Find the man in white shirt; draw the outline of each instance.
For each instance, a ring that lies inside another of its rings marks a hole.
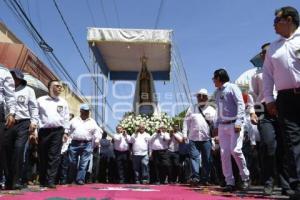
[[[252,123],[257,125],[260,135],[261,140],[260,142],[259,155],[262,162],[261,166],[262,172],[262,178],[264,186],[264,195],[271,195],[273,191],[274,185],[276,178],[274,177],[279,177],[280,186],[281,186],[283,195],[286,195],[291,192],[291,190],[288,182],[289,176],[287,170],[287,156],[284,155],[284,144],[283,139],[284,135],[280,129],[278,120],[277,116],[271,116],[267,111],[266,103],[263,94],[263,68],[259,67],[256,72],[251,78],[251,91],[249,91],[253,94],[255,101],[255,112],[250,113]],[[266,53],[271,43],[267,43],[262,45],[260,55],[262,61],[264,61]],[[276,91],[273,92],[276,94]]]
[[[206,89],[200,89],[196,94],[197,100],[197,104],[191,106],[188,110],[185,117],[183,125],[183,132],[184,140],[189,139],[190,147],[189,151],[192,167],[192,173],[189,182],[194,185],[199,183],[200,180],[203,185],[208,185],[211,169],[211,136],[210,134],[212,126],[216,117],[216,111],[213,107],[208,104],[208,93]],[[205,173],[201,173],[205,176],[201,177],[200,176],[200,154],[201,156]]]
[[[129,147],[130,137],[127,133],[126,130],[124,130],[122,126],[118,125],[116,128],[116,132],[118,133],[115,133],[113,138],[114,144],[114,150],[116,161],[117,169],[118,173],[119,183],[123,184],[124,183],[129,181],[129,175],[128,177],[129,171],[129,154],[130,156]]]
[[[94,119],[90,118],[90,107],[86,104],[82,104],[80,107],[80,116],[73,118],[70,123],[70,130],[69,134],[72,139],[71,143],[69,147],[70,177],[71,181],[75,180],[78,185],[84,185],[85,178],[86,172],[86,168],[90,159],[91,155],[93,151],[92,144],[92,140],[96,141],[95,142],[95,146],[99,146],[99,143],[102,136],[102,130],[97,124]],[[80,159],[78,163],[79,156]]]
[[[218,135],[221,152],[222,168],[223,173],[225,177],[226,185],[223,191],[226,192],[231,192],[236,189],[235,180],[233,175],[232,166],[232,161],[231,156],[233,157],[239,169],[239,173],[241,177],[242,181],[240,187],[243,191],[248,189],[250,185],[249,172],[244,155],[242,151],[243,142],[244,134],[243,128],[245,115],[245,106],[242,94],[240,90],[236,84],[230,83],[230,79],[228,74],[225,69],[219,69],[214,72],[213,80],[214,84],[217,89],[215,94],[215,98],[217,106],[218,113],[218,117],[216,121],[216,127],[214,131]]]
[[[299,118],[300,109],[300,39],[299,16],[298,11],[292,7],[283,7],[275,11],[274,28],[276,33],[280,35],[279,39],[271,43],[269,48],[266,54],[263,69],[264,93],[264,98],[266,102],[268,112],[273,116],[278,115],[279,123],[282,131],[284,132],[285,140],[288,150],[290,181],[292,187],[295,191],[295,194],[289,196],[293,199],[300,199],[300,116]],[[276,101],[273,96],[273,91],[274,85],[278,93]]]
[[[173,128],[169,129],[170,139],[171,137],[167,153],[169,162],[168,175],[168,180],[170,184],[172,184],[177,183],[177,179],[179,176],[180,169],[179,156],[179,143],[182,143],[183,141],[183,136],[181,132],[179,132],[179,128],[178,125],[174,125]]]
[[[56,176],[59,164],[61,150],[63,141],[66,141],[69,128],[69,108],[67,102],[63,98],[59,97],[62,91],[62,85],[60,81],[56,80],[51,80],[48,85],[49,94],[41,97],[37,99],[39,111],[39,120],[38,145],[39,157],[40,161],[39,166],[39,171],[40,185],[43,187],[56,188],[55,181]]]
[[[21,189],[22,187],[20,179],[21,179],[22,168],[24,157],[24,151],[25,145],[29,137],[29,134],[34,134],[36,128],[38,124],[38,111],[35,93],[33,89],[28,86],[23,73],[18,69],[12,69],[11,73],[15,83],[16,112],[15,115],[15,122],[14,126],[6,131],[4,144],[5,150],[5,157],[4,161],[6,165],[5,171],[6,177],[6,189]]]
[[[159,129],[151,136],[149,144],[150,148],[150,156],[152,159],[154,168],[153,175],[155,184],[165,184],[166,182],[166,178],[168,174],[169,161],[167,153],[167,151],[170,139],[170,136],[168,132],[166,132],[166,128],[164,124],[161,124]]]
[[[4,153],[2,150],[3,143],[4,139],[4,135],[5,129],[9,129],[10,128],[14,125],[15,119],[15,110],[16,102],[14,92],[15,94],[15,86],[14,81],[9,71],[0,64],[0,157],[4,157]],[[4,166],[2,166],[3,162],[2,160],[0,163],[0,171],[2,171]],[[8,108],[7,112],[8,114],[9,115],[5,116],[5,108]]]
[[[149,151],[149,147],[148,143],[150,139],[150,134],[146,132],[145,131],[145,125],[141,123],[139,126],[139,128],[136,133],[133,133],[130,140],[130,143],[132,143],[133,162],[133,166],[135,183],[138,184],[142,183],[144,184],[149,183],[149,155],[148,157]]]
[[[13,79],[12,76],[9,71],[0,64],[0,122],[5,124],[2,124],[3,127],[10,128],[14,125],[15,119],[14,120],[15,115],[15,111],[16,101],[14,94],[15,94],[15,84]],[[7,114],[9,115],[5,116],[5,108],[7,108],[8,109],[6,113],[9,113]],[[3,131],[1,131],[0,136],[1,137],[3,133]]]

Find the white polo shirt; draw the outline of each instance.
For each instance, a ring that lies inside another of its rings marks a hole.
[[[39,114],[37,102],[34,90],[30,87],[28,86],[20,85],[16,88],[15,92],[16,104],[16,113],[15,118],[16,120],[25,119],[30,119],[32,124],[38,125],[39,117],[38,112]]]
[[[99,142],[102,136],[103,131],[102,130],[97,124],[94,119],[90,118],[88,118],[85,120],[84,120],[79,116],[74,118],[73,118],[70,123],[70,132],[69,132],[72,138],[72,140],[85,141],[91,141],[95,138],[95,142]]]
[[[5,68],[0,65],[0,103],[4,103],[6,108],[9,110],[5,111],[10,114],[14,114],[15,112],[16,101],[15,98],[15,86],[14,81],[10,72]]]
[[[119,133],[115,133],[113,138],[114,142],[114,149],[118,151],[127,151],[129,150],[129,146],[130,136],[128,135],[127,134],[125,138],[123,135],[124,134]]]
[[[132,135],[130,139],[130,143],[134,144],[132,146],[133,155],[139,155],[143,156],[148,154],[149,146],[148,144],[151,136],[150,135],[150,134],[146,132],[142,133],[138,132],[133,134]]]
[[[39,112],[39,127],[42,128],[54,128],[61,127],[65,128],[66,133],[69,129],[69,108],[67,103],[63,98],[59,97],[54,98],[47,95],[41,97],[37,99]]]
[[[167,150],[168,148],[169,143],[170,139],[170,137],[169,133],[165,132],[161,132],[163,133],[155,133],[151,136],[150,141],[150,150]]]

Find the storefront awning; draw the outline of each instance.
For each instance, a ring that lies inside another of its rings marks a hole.
[[[31,75],[27,73],[24,73],[24,78],[27,82],[27,85],[31,87],[35,90],[36,96],[37,98],[41,96],[46,95],[48,92],[48,90],[46,86],[39,80]]]

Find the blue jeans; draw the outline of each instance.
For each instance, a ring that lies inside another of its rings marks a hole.
[[[190,141],[190,150],[189,152],[191,161],[192,169],[192,173],[191,178],[195,178],[200,179],[200,152],[201,154],[201,159],[203,163],[203,169],[205,170],[203,174],[203,177],[201,177],[201,181],[205,182],[209,180],[211,168],[211,142],[209,141]]]
[[[145,156],[139,155],[133,155],[133,167],[134,171],[135,181],[141,181],[139,180],[145,181],[149,181],[149,159],[148,155],[143,155]]]
[[[85,177],[87,169],[86,170],[92,151],[92,141],[84,142],[73,140],[70,145],[69,148],[69,155],[70,169],[70,173],[71,183],[74,179],[74,176],[76,173],[77,170],[76,181],[76,182],[81,181],[85,182]],[[80,155],[80,159],[78,164],[78,159]],[[77,168],[78,165],[78,170]]]

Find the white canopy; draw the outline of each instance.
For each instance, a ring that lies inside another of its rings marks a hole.
[[[115,80],[136,80],[138,73],[142,67],[140,59],[145,55],[147,58],[147,68],[152,74],[154,80],[169,80],[169,76],[171,63],[171,40],[172,30],[159,30],[137,29],[119,29],[97,28],[88,28],[87,40],[103,72],[107,75],[110,73],[110,79]]]

